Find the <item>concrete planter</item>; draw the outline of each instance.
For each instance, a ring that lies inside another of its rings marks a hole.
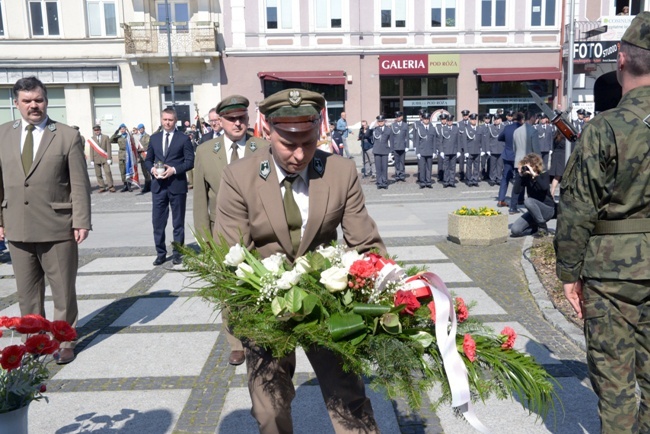
[[[453,242],[463,245],[473,245],[482,246],[502,243],[507,241],[508,235],[508,214],[502,214],[488,217],[484,216],[466,216],[450,213],[448,216],[448,239]]]

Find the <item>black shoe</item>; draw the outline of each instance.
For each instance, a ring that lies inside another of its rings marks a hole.
[[[419,188],[422,189],[426,188],[425,187],[425,185],[421,184],[419,184]]]
[[[166,257],[164,256],[159,256],[154,260],[153,264],[154,266],[158,266],[163,264],[166,260]]]
[[[495,184],[494,182],[490,180],[491,181],[488,181],[489,186],[494,186]]]
[[[449,184],[445,183],[443,185],[444,188],[448,188],[449,186]]]
[[[128,185],[129,184],[125,184],[121,190],[119,191],[122,192],[130,191],[130,189]]]
[[[180,254],[177,254],[173,255],[172,263],[175,265],[183,264],[182,263],[182,258]]]
[[[426,188],[431,188],[429,189],[433,188],[432,184],[428,184],[427,183]]]
[[[457,188],[456,187],[455,183],[451,183],[449,186],[453,188]]]

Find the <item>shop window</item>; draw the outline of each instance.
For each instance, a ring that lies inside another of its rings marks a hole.
[[[4,12],[3,8],[4,8],[3,0],[0,0],[0,37],[4,37],[5,35],[4,16]]]
[[[537,27],[540,26],[555,26],[556,8],[556,0],[532,0],[531,15],[531,26]]]
[[[479,113],[494,112],[499,109],[507,110],[539,112],[539,109],[530,95],[529,90],[533,90],[543,98],[552,98],[555,93],[555,87],[554,80],[536,80],[532,81],[480,82],[478,87],[479,93]]]
[[[457,76],[432,76],[406,77],[381,77],[380,82],[380,112],[389,117],[393,116],[395,111],[400,110],[408,116],[417,116],[420,109],[424,108],[432,112],[438,109],[444,109],[452,113],[456,112]]]
[[[266,0],[266,29],[292,29],[292,0]]]
[[[302,82],[281,81],[269,80],[263,80],[263,94],[265,98],[279,91],[294,88],[298,88],[307,90],[322,94],[327,101],[328,117],[335,120],[339,118],[340,113],[344,111],[345,89],[345,85],[333,85]]]
[[[116,6],[114,0],[87,0],[87,15],[89,36],[93,37],[112,36],[117,36],[116,13]]]
[[[431,27],[456,27],[456,0],[431,0]]]
[[[481,5],[481,27],[501,27],[505,26],[506,16],[506,0],[482,0]]]
[[[342,0],[315,0],[316,28],[321,29],[342,29]]]
[[[407,7],[406,0],[381,0],[381,28],[405,28],[406,26]]]
[[[58,6],[58,1],[30,0],[28,5],[29,7],[30,21],[32,36],[59,36],[60,34]]]
[[[118,127],[122,122],[120,90],[118,86],[99,86],[92,89],[94,115],[95,122],[101,125],[105,134],[110,136]]]
[[[157,2],[157,17],[159,22],[167,23],[168,16],[171,23],[186,23],[184,24],[174,26],[176,32],[187,32],[188,30],[189,14],[189,4],[185,1],[168,0],[167,4],[168,8],[166,6],[165,2]],[[167,26],[159,26],[160,33],[167,33]]]

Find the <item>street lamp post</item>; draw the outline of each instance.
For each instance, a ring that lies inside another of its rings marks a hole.
[[[171,11],[169,7],[168,0],[165,0],[166,16],[167,37],[168,49],[169,61],[170,77],[171,93],[172,103],[172,107],[175,108],[175,95],[174,80],[173,61],[171,39],[171,23],[170,19]]]
[[[569,19],[569,31],[567,75],[567,111],[570,122],[572,118],[573,96],[573,82],[574,60],[574,50],[575,28],[575,0],[570,0]],[[566,139],[565,154],[565,166],[568,161],[572,151],[572,142]]]

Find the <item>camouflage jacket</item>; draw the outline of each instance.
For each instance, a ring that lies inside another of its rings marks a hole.
[[[650,85],[631,90],[625,94],[616,108],[602,113],[587,123],[567,165],[561,184],[561,194],[558,212],[555,246],[557,258],[557,276],[564,282],[573,282],[582,277],[589,278],[627,280],[650,280],[650,268],[646,262],[650,254],[650,233],[592,235],[597,220],[618,220],[650,217],[650,129],[639,116],[631,111],[629,107],[637,107],[643,113],[650,114]]]

